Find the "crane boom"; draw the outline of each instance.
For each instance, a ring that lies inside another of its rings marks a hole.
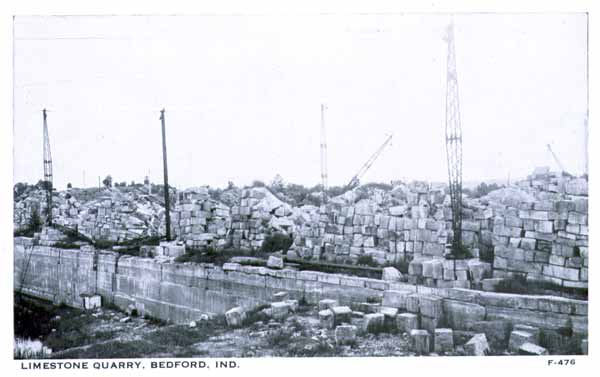
[[[554,152],[551,147],[550,144],[547,144],[547,147],[561,171],[561,173],[566,171],[565,170],[563,166]]]
[[[365,173],[369,170],[372,165],[385,148],[392,140],[393,134],[390,134],[383,143],[376,151],[363,165],[359,170],[352,178],[346,187],[346,189],[350,189],[358,185],[360,180]]]

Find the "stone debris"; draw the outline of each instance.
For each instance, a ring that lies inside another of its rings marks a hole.
[[[430,335],[428,331],[424,330],[415,329],[410,332],[411,342],[412,348],[415,353],[422,355],[427,354],[431,351],[430,346]]]
[[[188,326],[190,328],[196,328],[197,326],[197,325],[196,321],[191,321]]]
[[[438,328],[440,329],[435,329],[434,334],[434,351],[437,353],[452,352],[454,349],[453,334],[453,330],[449,328]]]
[[[335,335],[335,341],[337,345],[353,345],[356,343],[357,331],[357,327],[353,325],[340,325],[335,328],[334,337]]]
[[[396,316],[397,322],[397,327],[399,331],[410,334],[411,330],[419,329],[419,318],[417,314],[409,313],[401,313]]]
[[[480,333],[475,335],[464,345],[464,349],[467,355],[472,356],[486,356],[490,351],[489,345],[487,341],[486,334]]]
[[[229,327],[237,327],[241,326],[246,316],[246,312],[240,307],[236,307],[229,310],[225,313],[226,322]]]
[[[523,355],[535,355],[539,356],[544,355],[548,355],[548,351],[545,348],[533,343],[527,342],[525,342],[520,346],[518,350],[518,354]]]

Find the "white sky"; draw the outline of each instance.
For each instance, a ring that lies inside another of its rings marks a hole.
[[[364,177],[364,181],[387,181],[400,178],[447,181],[444,135],[446,47],[442,37],[449,15],[380,15],[101,17],[15,17],[14,181],[36,182],[43,177],[41,108],[49,108],[48,119],[54,165],[55,186],[62,190],[68,181],[80,187],[85,169],[87,186],[97,185],[97,177],[111,174],[116,181],[141,182],[149,170],[153,182],[163,182],[159,110],[166,109],[170,183],[179,187],[226,184],[230,180],[241,186],[257,179],[269,182],[277,172],[290,182],[312,185],[319,183],[320,103],[327,103],[326,119],[330,186],[345,184],[392,131],[395,140]],[[586,109],[586,16],[582,14],[474,14],[454,16],[464,158],[465,181],[524,176],[540,165],[556,166],[546,146],[549,142],[567,170],[582,173],[584,166],[584,120]]]

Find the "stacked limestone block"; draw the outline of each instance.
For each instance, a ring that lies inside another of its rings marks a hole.
[[[431,259],[415,259],[410,262],[408,272],[409,274],[408,281],[414,284],[422,284],[430,287],[447,288],[471,288],[475,285],[480,284],[483,279],[489,278],[492,274],[492,267],[490,263],[484,262],[476,258],[458,260],[446,259],[438,257]]]
[[[90,238],[112,241],[121,241],[143,237],[157,235],[160,227],[164,220],[164,206],[155,198],[144,194],[138,190],[127,192],[121,192],[118,188],[99,190],[91,200],[79,201],[75,195],[79,190],[71,190],[53,194],[53,202],[52,215],[54,223],[72,228],[77,228],[79,232]],[[15,202],[15,220],[20,227],[26,224],[33,208],[37,208],[42,217],[45,210],[45,193],[41,190],[29,193],[27,198]]]
[[[171,220],[174,233],[179,240],[185,241],[186,246],[193,248],[203,248],[210,247],[221,248],[226,246],[228,234],[231,227],[231,222],[230,209],[224,204],[206,197],[204,198],[185,198],[177,204],[171,214]]]
[[[444,193],[443,186],[430,185],[423,182],[415,182],[409,185],[400,185],[388,192],[376,192],[366,198],[360,199],[354,191],[333,199],[326,205],[321,206],[318,216],[318,223],[313,222],[301,228],[294,244],[302,255],[340,263],[345,262],[355,263],[361,256],[371,256],[378,264],[393,263],[403,260],[422,259],[430,259],[444,256],[445,247],[451,236],[449,198]],[[471,226],[467,222],[463,236],[468,246],[478,248],[479,232],[482,227],[478,222]]]
[[[560,176],[549,174],[541,175],[537,174],[518,184],[520,188],[532,194],[533,200],[523,201],[501,208],[496,208],[493,228],[494,260],[494,277],[504,277],[515,273],[524,274],[531,280],[543,280],[567,287],[586,288],[588,283],[588,211],[587,180],[579,178],[570,179]]]
[[[259,249],[267,235],[275,232],[288,233],[293,233],[294,224],[293,217],[293,212],[291,206],[283,202],[273,195],[267,188],[256,188],[245,189],[242,191],[240,204],[231,208],[232,230],[231,239],[234,247],[244,249]]]

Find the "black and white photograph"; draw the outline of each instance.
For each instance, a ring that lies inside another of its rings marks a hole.
[[[13,358],[26,370],[34,360],[127,359],[179,360],[190,368],[202,368],[214,358],[237,360],[251,358],[450,357],[539,356],[588,355],[589,219],[588,215],[589,15],[585,12],[296,13],[292,14],[16,15],[12,20],[12,146],[13,227],[12,252]]]

